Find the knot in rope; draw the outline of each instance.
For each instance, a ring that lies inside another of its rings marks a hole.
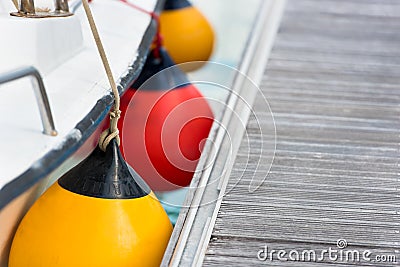
[[[119,131],[118,126],[117,128],[119,117],[120,119],[121,111],[119,110],[115,110],[110,112],[110,128],[102,132],[99,139],[99,146],[101,150],[105,152],[108,145],[111,141],[111,140],[115,138],[117,142],[118,145],[120,145]]]
[[[120,110],[115,110],[110,112],[110,117],[111,119],[115,119],[116,118],[118,120],[120,118],[121,112]]]

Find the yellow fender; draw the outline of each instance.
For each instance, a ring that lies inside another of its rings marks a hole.
[[[214,33],[212,28],[207,20],[198,9],[191,5],[185,0],[183,4],[171,5],[160,13],[160,29],[163,39],[163,43],[166,49],[177,64],[195,61],[208,61],[213,51],[214,43]],[[194,65],[188,70],[193,70],[202,66],[202,64]],[[166,4],[168,7],[168,0]],[[182,2],[181,0],[177,2]]]
[[[13,241],[9,261],[10,267],[104,267],[159,266],[172,231],[172,226],[165,212],[155,196],[142,181],[136,180],[122,179],[120,183],[96,176],[88,179],[74,178],[69,180],[64,178],[76,177],[78,173],[84,176],[88,173],[97,171],[83,169],[88,161],[95,167],[90,157],[85,161],[64,176],[47,190],[34,204],[23,219],[19,226]],[[117,160],[108,164],[112,167],[119,164],[118,160],[123,160],[118,148],[113,141],[114,150],[117,154]],[[121,169],[125,168],[119,166],[116,171],[121,177]],[[94,151],[99,155],[104,152]],[[81,194],[86,189],[87,195]],[[102,179],[102,184],[97,183]]]

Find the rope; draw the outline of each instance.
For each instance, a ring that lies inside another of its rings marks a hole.
[[[13,3],[16,9],[19,10],[18,4],[18,0],[12,0]]]
[[[139,11],[147,14],[151,16],[155,21],[157,26],[155,39],[153,43],[155,45],[155,49],[153,51],[154,57],[159,58],[160,58],[160,49],[162,48],[163,40],[162,36],[160,32],[160,20],[159,15],[155,12],[149,11],[137,5],[132,3],[127,0],[120,0],[120,1],[129,6]],[[89,3],[93,1],[94,0],[88,0]]]
[[[87,0],[82,0],[82,2],[89,24],[99,53],[109,81],[114,97],[114,106],[113,111],[110,112],[110,125],[109,129],[104,131],[100,136],[99,142],[99,146],[101,150],[106,151],[106,149],[111,140],[115,138],[118,145],[120,144],[119,131],[117,125],[121,114],[120,107],[120,97],[111,70],[109,63],[107,58],[95,23]]]

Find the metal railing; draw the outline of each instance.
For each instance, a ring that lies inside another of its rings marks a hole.
[[[10,71],[2,74],[0,74],[0,85],[6,83],[26,77],[31,77],[31,80],[35,95],[37,104],[39,109],[42,122],[43,130],[44,134],[52,136],[56,136],[57,132],[55,128],[54,122],[49,103],[43,80],[38,70],[32,66],[29,66]]]

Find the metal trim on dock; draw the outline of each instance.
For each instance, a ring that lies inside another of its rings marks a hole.
[[[262,2],[257,16],[240,65],[239,72],[234,81],[222,118],[217,118],[218,123],[214,124],[198,165],[197,170],[203,170],[196,172],[188,192],[179,217],[176,224],[161,266],[177,266],[181,264],[195,266],[201,265],[210,237],[225,187],[238,149],[245,129],[238,128],[238,124],[246,124],[250,114],[249,106],[251,107],[258,91],[256,86],[260,81],[271,50],[285,4],[284,0],[262,1]],[[238,117],[232,116],[239,113]],[[232,144],[233,148],[229,148]]]

